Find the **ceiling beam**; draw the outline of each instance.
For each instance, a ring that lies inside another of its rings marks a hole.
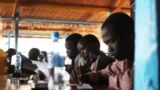
[[[52,4],[38,3],[21,3],[16,0],[15,2],[0,2],[0,7],[4,7],[13,6],[14,8],[14,12],[15,10],[16,5],[20,6],[21,9],[21,7],[36,8],[40,8],[41,10],[41,8],[45,9],[43,8],[50,9],[59,9],[78,10],[90,11],[95,12],[102,12],[111,11],[111,12],[115,10],[117,8],[115,7],[106,7],[108,6],[104,7],[96,6],[80,5],[75,5],[61,4]],[[121,8],[121,11],[129,13],[127,12],[130,12],[130,8]],[[122,1],[124,0],[120,0]]]
[[[82,10],[86,11],[99,12],[113,11],[115,8],[116,7],[106,7],[94,6],[80,5],[75,5],[61,4],[52,4],[38,3],[19,3],[18,2],[19,6],[23,7],[36,8],[40,8],[45,9],[43,8],[52,9],[63,9],[68,10],[66,9],[73,10]],[[121,8],[121,11],[128,12],[130,12],[130,8]]]
[[[0,2],[0,7],[4,7],[13,6],[16,4],[13,2]]]
[[[117,7],[113,10],[113,13],[121,11],[123,6],[125,5],[127,1],[124,2],[124,0],[118,0],[117,3],[118,3]],[[130,11],[129,9],[129,11],[128,14]]]
[[[86,21],[74,20],[67,20],[53,19],[39,18],[34,18],[28,17],[24,18],[26,17],[20,17],[19,20],[22,21],[35,22],[41,22],[50,23],[54,23],[65,24],[63,23],[68,24],[78,24],[91,25],[98,24],[102,24],[102,22]],[[10,17],[6,17],[2,16],[1,15],[2,19],[8,20],[12,20],[14,18]]]

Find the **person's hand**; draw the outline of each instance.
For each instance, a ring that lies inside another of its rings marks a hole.
[[[79,76],[79,80],[82,82],[90,83],[90,82],[94,83],[92,82],[97,82],[99,80],[99,76],[97,72],[87,72],[89,73],[81,74]]]
[[[78,77],[79,83],[79,85],[81,85],[85,82],[87,81],[85,79],[88,77],[84,74],[80,74]]]
[[[90,68],[92,64],[91,62],[87,62],[85,65],[81,66],[80,65],[80,70],[82,74],[90,72],[92,70]]]
[[[92,82],[96,82],[100,79],[99,78],[98,72],[90,72],[86,74],[90,80]]]

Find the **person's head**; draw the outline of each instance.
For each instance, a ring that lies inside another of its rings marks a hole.
[[[37,61],[37,59],[40,53],[40,50],[37,48],[34,48],[30,49],[30,50],[28,54],[28,56],[30,60],[34,60]]]
[[[16,50],[13,48],[9,48],[6,52],[7,57],[6,55],[7,58],[11,59],[12,56],[16,54]]]
[[[115,13],[111,15],[106,19],[101,28],[102,30],[102,36],[104,43],[108,45],[109,51],[109,53],[110,55],[115,57],[115,58],[120,60],[125,59],[134,60],[134,22],[132,18],[127,15],[123,13],[122,13],[118,12],[120,13]]]
[[[66,52],[68,57],[73,60],[73,58],[74,60],[77,55],[78,53],[77,45],[80,38],[82,38],[82,35],[78,34],[79,33],[75,33],[70,35],[66,38],[65,42]]]
[[[46,51],[41,51],[41,54],[45,56],[41,56],[46,60],[44,61],[48,62],[48,58],[47,53]]]
[[[100,49],[100,45],[99,41],[97,37],[91,34],[87,34],[89,35],[86,35],[79,40],[77,47],[80,53],[85,60],[89,60],[93,59],[93,60],[99,55]]]

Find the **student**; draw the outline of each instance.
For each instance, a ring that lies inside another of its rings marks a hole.
[[[37,48],[31,48],[29,51],[28,56],[30,61],[31,60],[38,61],[38,57],[40,54],[40,50]]]
[[[12,56],[16,54],[16,50],[14,48],[10,48],[4,53],[6,53],[7,61],[9,65],[11,64],[11,60]]]
[[[31,64],[29,63],[24,66],[29,69],[34,71],[36,74],[34,76],[36,77],[38,75],[40,80],[48,80],[49,74],[47,67],[47,63],[46,62],[42,62],[38,61],[38,57],[40,54],[40,50],[37,48],[31,48],[29,51],[28,55],[29,59],[31,62]]]
[[[70,65],[66,65],[66,70],[70,75],[70,83],[73,83],[78,84],[79,82],[77,75],[78,77],[77,73],[76,68],[77,67],[79,66],[75,65],[77,62],[75,62],[75,58],[77,60],[81,60],[77,58],[79,57],[78,53],[79,54],[77,47],[78,42],[81,37],[82,39],[82,35],[81,35],[77,33],[74,33],[70,35],[66,38],[65,43],[66,52],[68,57],[72,60],[72,64]]]
[[[68,66],[70,65],[66,66],[66,71],[70,74],[72,70],[73,66],[74,68],[75,59],[79,52],[78,53],[77,45],[80,38],[82,38],[82,35],[81,35],[77,33],[74,33],[70,35],[66,38],[65,42],[65,46],[67,55],[72,61],[72,65]]]
[[[88,81],[92,82],[96,82],[100,80],[102,78],[106,78],[106,79],[109,83],[108,87],[117,90],[132,90],[133,88],[133,69],[134,51],[134,22],[131,17],[123,13],[115,13],[108,17],[103,24],[101,30],[102,28],[102,37],[105,44],[108,45],[109,49],[109,55],[113,56],[115,60],[112,64],[109,65],[104,69],[97,72],[90,72],[82,76],[81,77],[82,81],[86,82]]]
[[[89,35],[86,35],[80,39],[77,46],[79,51],[80,51],[80,53],[83,58],[87,63],[82,66],[81,67],[81,72],[82,74],[85,73],[92,71],[96,72],[102,69],[103,69],[109,64],[113,61],[113,59],[107,56],[106,56],[104,52],[100,51],[100,45],[99,41],[97,37],[91,34],[87,34]],[[103,81],[98,82],[101,83],[102,85],[102,83],[106,84],[108,82]]]

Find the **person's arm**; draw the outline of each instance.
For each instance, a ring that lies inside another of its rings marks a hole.
[[[100,83],[98,82],[103,81],[108,82],[108,77],[104,77],[101,73],[100,71],[98,72],[92,72],[86,73],[82,75],[81,73],[80,77],[79,75],[81,82],[88,83]]]
[[[88,83],[93,82],[91,83],[99,82],[101,80],[106,80],[108,83],[108,76],[111,75],[116,75],[118,70],[117,69],[116,65],[117,67],[117,62],[118,61],[114,62],[113,63],[108,65],[106,68],[96,72],[92,72],[86,73],[85,74],[80,76],[81,81],[84,82]]]
[[[134,78],[133,80],[134,74],[133,73],[133,69],[127,69],[126,71],[118,76],[119,79],[118,79],[120,83],[119,82],[120,86],[119,84],[121,90],[133,90],[133,82]]]

